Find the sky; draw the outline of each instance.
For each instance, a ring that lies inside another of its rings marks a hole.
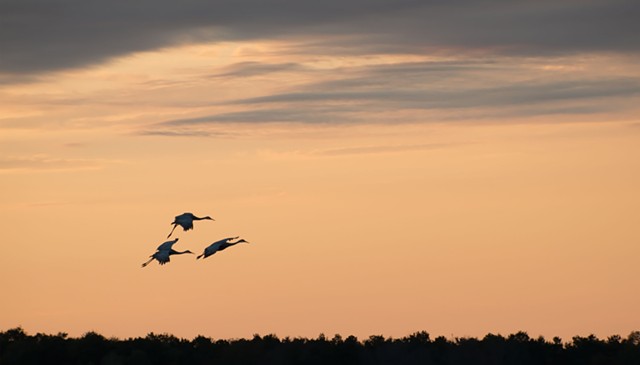
[[[256,334],[301,337],[340,335],[402,337],[423,329],[433,336],[459,337],[528,332],[531,336],[624,335],[639,329],[640,183],[640,4],[636,1],[453,1],[371,0],[115,1],[111,2],[0,0],[0,226],[4,234],[0,259],[0,331],[20,326],[28,333],[66,333],[76,337],[90,331],[121,338],[166,332],[180,337],[246,338]],[[187,254],[173,257],[168,265],[141,266],[169,234],[174,216],[187,211],[216,221],[197,221],[193,231],[175,230],[176,250],[200,253],[207,245],[224,237],[239,236],[249,241],[199,261]]]

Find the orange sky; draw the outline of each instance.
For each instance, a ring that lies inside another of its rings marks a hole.
[[[189,338],[200,334],[217,338],[249,337],[255,333],[315,337],[318,333],[366,336],[376,334],[399,337],[421,330],[444,336],[479,336],[523,330],[534,336],[623,335],[640,328],[637,258],[640,254],[640,126],[637,103],[638,64],[622,54],[600,53],[546,57],[455,57],[448,53],[351,55],[296,52],[297,41],[265,40],[190,44],[132,53],[97,64],[48,72],[34,79],[0,85],[0,219],[4,233],[0,280],[4,295],[0,303],[0,330],[21,326],[28,332],[66,332],[75,337],[89,331],[122,338],[164,332]],[[219,238],[238,235],[252,243],[234,247],[201,261],[190,255],[176,256],[165,266],[139,267],[167,236],[173,216],[188,211],[217,220],[196,222],[194,231],[176,230],[176,249],[198,252]],[[403,72],[425,67],[438,75],[419,72],[409,79]]]

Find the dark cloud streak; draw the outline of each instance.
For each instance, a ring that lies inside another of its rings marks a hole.
[[[584,52],[638,52],[640,48],[640,3],[634,0],[546,1],[485,1],[349,0],[330,0],[313,2],[293,0],[221,0],[215,1],[193,0],[178,2],[165,0],[115,1],[88,1],[2,0],[0,6],[0,74],[35,74],[63,69],[88,66],[130,53],[181,44],[230,40],[283,39],[298,40],[319,45],[330,40],[316,52],[328,52],[333,47],[340,47],[352,53],[418,53],[441,47],[455,49],[459,52],[476,49],[485,49],[504,54],[529,55]]]
[[[396,91],[359,93],[331,93],[319,94],[279,95],[280,99],[276,97],[268,97],[258,102],[254,100],[248,103],[283,103],[287,106],[273,108],[269,107],[236,112],[212,114],[198,117],[169,120],[157,124],[153,132],[148,129],[142,134],[187,135],[192,132],[166,132],[165,128],[192,128],[211,124],[244,123],[258,124],[273,123],[333,124],[371,122],[366,113],[362,114],[362,110],[366,110],[370,113],[409,110],[454,111],[460,114],[462,119],[471,117],[476,118],[525,116],[595,114],[614,110],[613,106],[601,99],[621,95],[629,96],[625,89],[610,89],[607,96],[596,96],[593,89],[584,91],[583,95],[571,95],[572,88],[549,93],[545,86],[532,90],[522,90],[506,87],[501,89],[491,90],[479,97],[484,91],[462,91],[455,93],[400,92]],[[438,120],[456,120],[456,117],[440,116]],[[341,102],[344,104],[327,106],[330,101]],[[634,93],[639,95],[640,89],[635,88]],[[557,102],[561,100],[570,102],[569,104]],[[321,109],[318,104],[325,105]],[[203,134],[198,130],[197,135]],[[422,121],[429,121],[428,117]]]
[[[536,104],[563,101],[597,99],[616,97],[631,97],[640,94],[640,79],[612,79],[610,80],[581,80],[535,83],[518,83],[493,87],[469,89],[445,90],[437,88],[428,88],[406,89],[381,87],[375,90],[359,91],[343,90],[337,91],[317,89],[316,91],[306,91],[287,93],[237,100],[233,104],[252,104],[338,102],[370,102],[392,104],[409,108],[452,108],[493,107]]]
[[[240,77],[251,77],[263,75],[280,72],[304,71],[305,69],[303,66],[296,63],[289,63],[271,64],[256,62],[244,62],[230,65],[224,72],[211,76],[219,78]]]
[[[233,112],[214,114],[200,117],[190,118],[176,119],[160,123],[160,125],[177,127],[184,126],[190,126],[213,123],[268,123],[291,122],[319,123],[338,122],[345,122],[350,120],[348,114],[358,110],[346,107],[338,108],[311,107],[303,109],[294,107],[292,108],[270,108]]]
[[[486,61],[419,62],[346,68],[332,72],[333,79],[305,85],[294,86],[290,92],[226,101],[227,106],[243,107],[242,111],[215,113],[197,117],[169,120],[158,124],[157,128],[195,128],[210,124],[239,123],[340,123],[369,122],[379,113],[395,113],[409,110],[422,111],[418,119],[429,121],[429,112],[440,112],[439,120],[450,120],[470,118],[558,115],[580,115],[595,114],[628,108],[640,92],[640,79],[633,77],[576,77],[570,73],[541,73],[528,80],[512,81],[508,78],[495,79],[494,68],[502,70],[509,69],[509,64]],[[240,74],[245,66],[262,69],[258,64],[233,66]],[[514,66],[513,72],[520,75],[524,69]]]

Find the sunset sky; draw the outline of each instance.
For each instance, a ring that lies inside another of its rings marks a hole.
[[[122,338],[165,332],[181,337],[241,338],[258,334],[315,337],[319,334],[402,336],[421,330],[448,337],[527,332],[532,336],[623,335],[640,328],[640,4],[636,0],[530,1],[430,1],[396,0],[88,1],[0,0],[0,224],[3,234],[0,262],[0,332],[20,325],[26,332],[83,334],[89,331]],[[176,249],[199,253],[213,241],[237,235],[249,241],[199,261],[192,255],[174,256],[169,264],[140,267],[165,239],[175,216],[184,212],[212,216],[216,221],[198,221],[193,231],[175,230]]]

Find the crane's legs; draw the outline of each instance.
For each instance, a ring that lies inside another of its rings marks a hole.
[[[170,233],[167,237],[168,238],[171,236],[177,226],[177,224],[174,224],[172,229]]]
[[[142,267],[146,267],[150,262],[154,260],[154,259],[152,256],[148,261],[142,264]]]

